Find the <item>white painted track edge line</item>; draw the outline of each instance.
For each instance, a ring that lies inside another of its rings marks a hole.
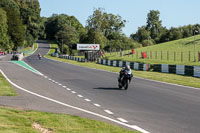
[[[125,123],[128,123],[128,121],[122,118],[116,118],[119,120]]]
[[[68,107],[69,107],[76,110],[90,114],[95,116],[100,117],[107,120],[111,121],[124,126],[131,128],[135,130],[137,130],[136,128],[131,125],[118,121],[103,115],[92,112],[78,107],[67,104],[53,99],[47,97],[33,92],[25,89],[21,87],[14,83],[9,79],[8,78],[0,68],[0,71],[4,77],[5,77],[7,81],[17,88],[28,93],[41,98],[44,99],[45,99],[52,102]],[[142,131],[139,132],[145,133],[149,133],[149,132],[143,129]]]
[[[110,114],[115,114],[109,110],[103,110],[107,113]]]

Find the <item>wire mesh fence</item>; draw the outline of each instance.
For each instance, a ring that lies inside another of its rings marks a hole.
[[[111,57],[111,56],[127,58],[138,59],[145,59],[162,61],[179,62],[200,62],[200,51],[195,51],[197,52],[191,51],[177,51],[173,50],[169,51],[137,51],[133,52],[132,50],[126,50],[128,51],[124,51],[118,52],[120,51],[114,52],[107,52],[106,55]]]

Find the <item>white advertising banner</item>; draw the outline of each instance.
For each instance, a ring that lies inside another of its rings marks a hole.
[[[100,50],[100,45],[98,44],[77,44],[77,50]]]

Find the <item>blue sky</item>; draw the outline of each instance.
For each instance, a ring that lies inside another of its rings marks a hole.
[[[147,15],[150,10],[160,10],[160,18],[162,21],[162,25],[168,28],[173,27],[183,26],[184,25],[200,23],[200,0],[39,0],[41,8],[41,16],[49,17],[53,14],[61,14],[63,13],[71,16],[75,16],[80,22],[84,26],[86,25],[86,21],[93,12],[95,8],[104,8],[107,13],[111,13],[116,15],[119,14],[123,19],[127,20],[126,27],[122,30],[128,37],[131,33],[135,33],[140,26],[146,25],[146,21]]]

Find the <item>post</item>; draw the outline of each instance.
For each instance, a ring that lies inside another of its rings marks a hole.
[[[176,52],[174,52],[174,61],[176,61]]]
[[[181,62],[183,62],[183,52],[181,52]]]
[[[169,60],[169,51],[167,51],[167,60]]]
[[[195,30],[194,33],[194,62],[196,62],[195,49],[196,51],[195,40]]]
[[[195,37],[195,33],[199,33],[198,32],[197,30],[194,30],[194,62],[196,62],[196,56],[195,52],[196,54],[196,50]]]
[[[150,51],[150,59],[152,59],[152,51]]]
[[[155,51],[155,57],[157,60],[157,51]]]
[[[62,56],[63,54],[63,37],[62,39]]]
[[[136,53],[136,57],[138,60],[138,50]]]
[[[189,63],[190,61],[190,50],[189,52]]]

